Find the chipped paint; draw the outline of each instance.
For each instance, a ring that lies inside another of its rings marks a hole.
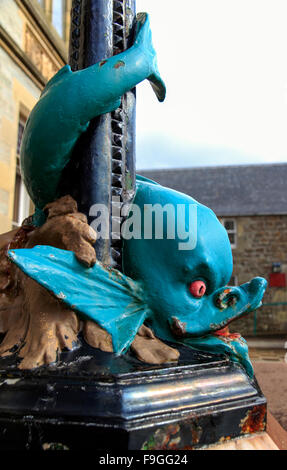
[[[254,406],[252,409],[248,410],[246,417],[241,420],[240,424],[241,430],[241,434],[250,434],[258,432],[261,432],[265,431],[266,427],[266,405],[264,406]]]
[[[66,299],[66,295],[62,292],[61,291],[58,295],[57,293],[57,298],[62,299],[60,300]]]
[[[195,445],[199,444],[202,434],[202,429],[197,422],[191,421],[190,424],[190,444],[187,444],[181,441],[185,438],[184,437],[186,432],[184,427],[182,428],[180,424],[170,424],[161,428],[156,430],[142,446],[142,450],[193,450]]]
[[[61,443],[43,443],[42,445],[42,449],[45,451],[50,450],[71,450],[67,446]]]
[[[18,378],[14,379],[8,379],[4,380],[1,384],[0,382],[0,386],[5,385],[13,385],[17,383],[17,382],[21,380],[21,378]]]
[[[156,430],[156,431],[143,445],[141,450],[175,450],[179,448],[181,438],[178,434],[180,431],[180,424],[171,424],[164,427]]]
[[[227,442],[231,440],[231,436],[223,436],[219,439],[218,443],[223,443]]]
[[[179,337],[181,337],[185,335],[186,333],[186,323],[182,322],[177,318],[176,317],[172,317],[172,322],[170,327],[172,332],[174,336]]]
[[[202,429],[197,422],[192,422],[191,425],[191,430],[192,442],[194,445],[199,443],[200,439],[202,435]]]
[[[226,309],[229,307],[234,307],[237,303],[238,300],[235,294],[230,294],[232,291],[232,289],[226,289],[218,295],[215,301],[216,307],[222,310]]]
[[[118,69],[121,67],[124,67],[125,66],[125,62],[120,60],[118,61],[117,61],[113,68]]]

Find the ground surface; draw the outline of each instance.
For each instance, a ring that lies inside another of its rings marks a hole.
[[[282,362],[270,362],[260,361],[258,362],[253,362],[254,366],[256,377],[261,388],[267,399],[269,409],[273,415],[285,430],[287,430],[287,364]]]
[[[257,380],[261,388],[267,399],[268,404],[268,408],[284,429],[287,430],[287,374],[286,349],[280,348],[267,348],[250,348],[250,356],[254,367]]]

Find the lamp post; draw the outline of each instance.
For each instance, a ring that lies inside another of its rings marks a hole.
[[[108,239],[98,239],[95,246],[98,259],[121,270],[121,246],[120,227],[121,223],[120,210],[125,204],[129,204],[134,196],[135,174],[135,89],[125,94],[122,99],[121,106],[115,111],[101,116],[92,120],[86,133],[80,138],[74,151],[72,161],[64,172],[62,181],[63,191],[69,193],[77,200],[80,211],[87,215],[90,224],[94,218],[93,205],[102,203],[107,209],[105,222]],[[69,60],[72,71],[80,70],[119,53],[128,48],[132,40],[133,21],[135,14],[135,0],[73,0],[71,18],[71,26]]]

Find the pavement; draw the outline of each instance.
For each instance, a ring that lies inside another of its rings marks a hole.
[[[263,392],[267,399],[268,409],[287,432],[287,334],[285,338],[251,338],[247,339],[250,357],[253,364],[257,380]]]

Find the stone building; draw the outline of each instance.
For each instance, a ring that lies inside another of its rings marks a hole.
[[[0,233],[8,231],[13,227],[17,227],[32,210],[32,205],[21,179],[19,165],[19,149],[24,126],[28,116],[48,80],[67,62],[67,48],[69,32],[70,12],[72,0],[0,0]]]
[[[234,262],[234,271],[230,284],[241,284],[256,276],[262,276],[270,282],[263,300],[263,307],[256,312],[234,323],[232,329],[247,334],[274,334],[287,332],[287,291],[286,284],[287,262],[287,164],[264,165],[250,165],[145,171],[139,172],[143,175],[173,189],[186,193],[213,210],[225,226],[228,232],[233,252]]]

